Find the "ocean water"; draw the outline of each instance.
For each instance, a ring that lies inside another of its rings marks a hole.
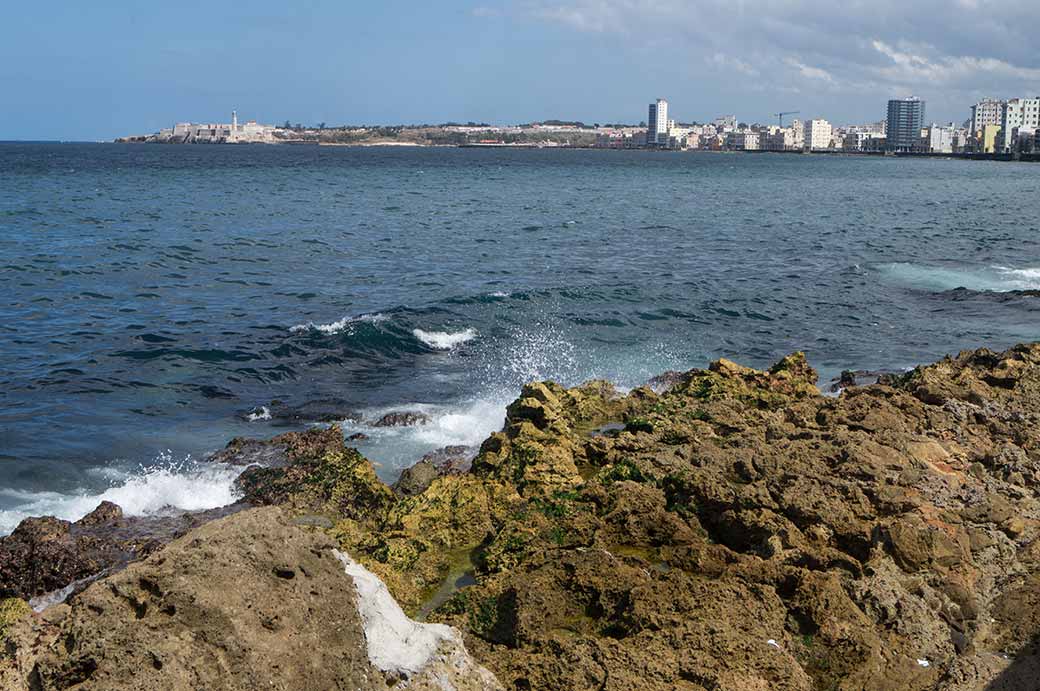
[[[902,369],[972,346],[1002,347],[1040,337],[1040,267],[1040,167],[1031,164],[809,156],[538,150],[0,144],[0,534],[28,514],[51,513],[76,519],[106,497],[135,513],[221,505],[232,499],[235,470],[195,462],[236,435],[269,436],[284,431],[263,414],[273,399],[293,404],[336,396],[369,421],[390,410],[421,410],[432,416],[431,425],[377,430],[361,422],[344,426],[371,435],[361,447],[388,481],[425,452],[449,444],[476,444],[498,426],[523,382],[548,377],[571,385],[595,377],[634,387],[663,370],[703,366],[720,355],[761,367],[794,350],[804,350],[825,381],[845,368]]]

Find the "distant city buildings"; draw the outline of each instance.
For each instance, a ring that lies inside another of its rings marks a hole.
[[[275,134],[277,127],[259,124],[251,120],[243,124],[239,123],[236,111],[232,111],[232,122],[225,124],[196,124],[188,122],[178,123],[172,128],[163,129],[156,135],[157,141],[184,143],[272,143],[276,141]]]
[[[902,99],[893,99],[888,101],[886,147],[888,151],[897,152],[915,152],[921,150],[921,135],[923,127],[925,111],[925,102],[917,97],[910,97]]]

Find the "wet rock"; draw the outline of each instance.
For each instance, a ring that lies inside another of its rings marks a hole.
[[[425,454],[420,460],[427,462],[435,466],[440,474],[460,474],[468,472],[472,464],[472,460],[478,450],[473,447],[461,445],[449,445]]]
[[[0,654],[0,682],[11,691],[43,688],[118,691],[177,688],[389,689],[457,689],[461,691],[495,691],[501,688],[492,675],[469,657],[459,633],[445,626],[423,625],[407,620],[371,574],[356,565],[348,571],[334,543],[321,533],[291,525],[277,509],[252,510],[211,523],[179,539],[156,554],[86,589],[69,605],[60,605],[46,618],[25,618],[8,631],[7,649]]]
[[[139,517],[125,517],[121,508],[110,502],[102,502],[94,511],[74,523],[51,517],[32,518],[22,521],[9,536],[0,538],[0,596],[26,598],[41,597],[76,583],[75,593],[96,578],[119,569],[133,560],[147,555],[196,526],[245,508],[245,504],[235,504],[213,510],[194,512],[171,511],[163,515]]]
[[[900,373],[886,370],[843,370],[837,378],[830,381],[827,390],[834,393],[857,386],[863,386],[878,383],[892,384],[898,380]]]
[[[431,463],[427,461],[420,461],[402,472],[399,478],[392,486],[393,491],[400,496],[413,496],[421,493],[426,490],[433,481],[441,475],[437,468]]]
[[[247,467],[236,480],[236,486],[242,495],[242,501],[255,505],[285,505],[301,512],[339,516],[361,516],[384,507],[392,499],[393,493],[376,475],[371,463],[354,448],[347,447],[340,427],[333,425],[326,429],[314,429],[303,432],[292,432],[264,441],[235,439],[225,451],[235,457],[245,448],[277,449],[279,461],[273,465]],[[219,453],[215,460],[223,460]]]
[[[428,424],[431,420],[430,416],[424,413],[417,411],[399,411],[387,413],[372,423],[372,427],[398,427],[424,425]]]
[[[342,399],[331,398],[327,399],[317,399],[294,405],[276,400],[265,406],[251,410],[243,416],[252,421],[268,421],[275,426],[289,426],[313,423],[328,423],[360,420],[360,415],[353,410],[350,403]]]
[[[265,440],[252,439],[239,437],[233,439],[224,449],[205,458],[205,462],[217,462],[237,466],[245,466],[256,465],[268,467],[281,467],[290,465],[302,459],[318,458],[327,453],[341,448],[343,443],[342,431],[338,426],[332,425],[327,428],[311,429],[301,432],[290,432]]]
[[[369,436],[363,433],[359,432],[351,434],[347,437],[347,441],[365,441],[369,439]]]
[[[657,394],[662,394],[679,384],[685,379],[687,373],[675,371],[667,371],[653,377],[647,382],[647,386]]]

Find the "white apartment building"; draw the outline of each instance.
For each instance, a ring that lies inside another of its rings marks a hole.
[[[954,137],[955,129],[952,124],[950,126],[944,127],[933,124],[926,129],[926,133],[924,137],[923,148],[924,151],[934,153],[952,153],[954,145]]]
[[[1003,116],[1001,120],[1000,147],[1005,152],[1011,151],[1016,139],[1020,134],[1031,135],[1040,127],[1040,98],[1015,98],[1007,101],[1003,109]]]
[[[805,123],[804,128],[804,148],[809,151],[826,149],[830,147],[832,132],[832,127],[830,123],[823,119],[813,119]]]
[[[977,133],[984,129],[986,125],[1001,125],[1004,113],[1005,101],[988,98],[979,102],[971,107],[972,114],[970,127],[972,133]]]

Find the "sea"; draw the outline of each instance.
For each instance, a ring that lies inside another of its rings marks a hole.
[[[333,400],[354,418],[343,425],[388,483],[425,453],[447,445],[475,445],[502,425],[506,407],[527,381],[551,379],[570,385],[596,378],[635,388],[662,371],[703,367],[719,356],[762,368],[793,351],[804,350],[825,385],[845,369],[899,371],[975,346],[999,349],[1039,338],[1040,287],[1040,168],[1037,164],[907,158],[578,150],[0,143],[0,535],[27,516],[49,514],[76,520],[107,498],[132,515],[209,508],[234,501],[236,469],[202,460],[236,436],[267,437],[310,423],[273,420],[270,407]],[[428,425],[376,428],[371,422],[390,411],[419,411],[431,417]]]

